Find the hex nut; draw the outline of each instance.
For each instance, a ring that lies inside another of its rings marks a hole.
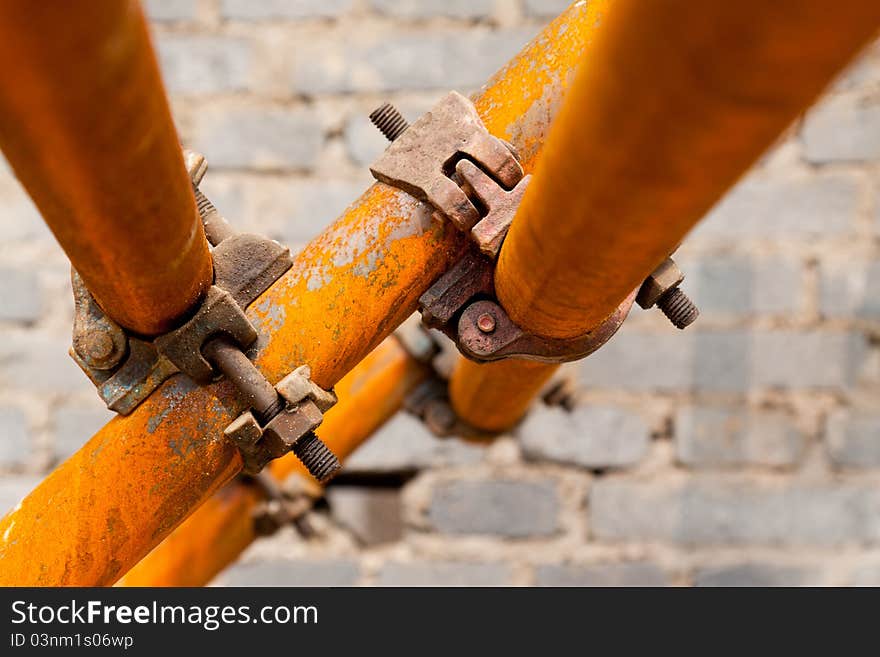
[[[662,296],[672,289],[678,287],[684,279],[684,275],[672,259],[668,258],[653,271],[644,282],[639,290],[636,299],[637,304],[644,309],[648,309],[654,306]]]

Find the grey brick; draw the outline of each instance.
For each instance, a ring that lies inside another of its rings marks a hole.
[[[349,560],[314,560],[264,559],[234,565],[221,575],[218,583],[227,586],[255,586],[278,587],[286,586],[307,587],[325,587],[354,586],[359,576],[359,567],[356,562]]]
[[[816,331],[773,331],[756,333],[753,338],[752,359],[752,381],[755,386],[802,388],[838,388],[850,386],[856,379],[859,364],[863,362],[866,346],[863,337],[854,333],[827,333]]]
[[[562,587],[625,587],[629,586],[648,587],[659,587],[668,585],[668,579],[663,570],[655,564],[643,562],[593,564],[584,566],[570,565],[541,565],[536,570],[537,586]]]
[[[316,115],[312,111],[259,107],[239,107],[203,112],[195,126],[192,142],[194,149],[205,154],[212,168],[294,169],[310,169],[315,165],[324,139],[321,125]]]
[[[429,524],[438,531],[449,534],[487,534],[513,538],[537,537],[550,535],[558,531],[559,502],[555,484],[551,481],[533,482],[508,479],[497,479],[482,481],[456,481],[439,484],[433,490],[428,515]]]
[[[294,92],[308,94],[403,90],[423,90],[455,88],[464,91],[478,87],[532,38],[536,29],[488,32],[483,30],[434,32],[411,34],[348,43],[341,47],[335,42],[301,47],[298,51],[291,80]]]
[[[678,263],[687,276],[683,288],[699,307],[701,314],[707,317],[747,315],[752,314],[784,314],[797,312],[801,307],[802,288],[800,264],[791,259],[773,258],[757,259],[733,256],[722,256],[695,260],[681,259]]]
[[[674,332],[654,333],[625,326],[609,343],[579,364],[580,377],[584,385],[633,390],[679,390],[694,389],[724,392],[744,392],[755,387],[806,388],[839,388],[851,386],[857,379],[866,353],[865,338],[856,332],[712,330],[695,327],[685,334]]]
[[[823,580],[823,574],[820,568],[766,563],[743,563],[726,566],[701,568],[696,572],[694,582],[696,586],[720,587],[780,587],[813,586],[821,585]]]
[[[805,239],[843,234],[852,229],[858,211],[859,191],[856,179],[844,174],[819,174],[784,178],[760,178],[752,175],[735,187],[707,216],[694,231],[693,238],[708,238],[739,239],[758,238]]]
[[[430,18],[440,16],[456,18],[483,18],[491,15],[494,7],[494,0],[370,0],[370,5],[374,10],[390,16],[406,18]]]
[[[158,38],[157,48],[164,80],[171,94],[203,94],[240,91],[247,90],[253,61],[253,51],[251,43],[245,39],[221,36],[163,35]]]
[[[0,477],[0,517],[4,516],[10,511],[42,481],[42,476],[24,475],[6,475]]]
[[[673,333],[674,329],[661,333],[650,333],[634,328],[632,324],[624,324],[623,329],[604,346],[577,365],[580,379],[585,386],[629,389],[634,390],[673,390],[690,388],[693,380],[693,332]]]
[[[868,319],[880,319],[880,261],[874,260],[868,262],[849,259],[843,260],[834,260],[822,262],[820,270],[820,308],[825,317],[856,317]]]
[[[100,408],[100,402],[96,399],[94,406],[86,408],[68,405],[61,406],[54,411],[53,423],[55,432],[54,437],[54,452],[57,459],[62,460],[67,458],[82,447],[88,440],[115,415],[106,408]]]
[[[694,352],[692,381],[695,388],[708,391],[743,391],[749,388],[751,376],[750,350],[753,337],[749,332],[737,330],[731,331],[695,331],[693,337]]]
[[[846,410],[840,410],[831,414],[827,422],[826,439],[829,456],[834,463],[839,466],[857,468],[867,468],[880,467],[880,414],[873,412]]]
[[[640,415],[619,407],[580,406],[569,412],[562,409],[538,405],[529,415],[518,430],[524,453],[528,458],[573,464],[591,468],[624,467],[636,465],[646,454],[650,439],[650,430]]]
[[[546,18],[547,17],[555,17],[565,11],[571,3],[569,0],[525,0],[525,10],[528,15]]]
[[[295,202],[284,207],[284,198],[273,200],[275,207],[267,209],[271,216],[273,211],[285,217],[280,229],[282,240],[289,244],[304,244],[310,241],[344,213],[346,209],[360,197],[367,187],[364,183],[357,181],[323,179],[319,181],[301,181],[291,186],[291,191],[295,196]]]
[[[43,306],[42,292],[36,268],[28,269],[0,267],[0,320],[28,323],[36,322],[40,317]]]
[[[880,102],[875,96],[852,93],[843,93],[828,96],[815,108],[807,114],[802,131],[806,157],[811,162],[870,161],[880,159]]]
[[[484,450],[480,447],[468,444],[455,439],[440,439],[429,433],[421,422],[409,415],[401,413],[397,415],[366,443],[355,451],[346,463],[346,472],[408,472],[427,468],[468,464],[477,462],[482,459]]]
[[[799,432],[790,418],[781,412],[749,411],[742,409],[727,409],[701,406],[680,408],[675,418],[675,440],[677,459],[685,465],[700,467],[707,466],[739,466],[751,464],[774,466],[793,465],[799,461],[805,449],[805,437]]]
[[[44,394],[85,390],[93,390],[92,385],[68,354],[70,337],[62,338],[32,330],[27,332],[9,332],[0,343],[0,385],[16,389]]]
[[[789,481],[770,484],[744,478],[724,479],[702,477],[676,482],[601,479],[594,484],[590,500],[591,531],[599,540],[654,540],[686,545],[796,544],[829,546],[857,542],[874,542],[880,537],[880,491],[874,485],[840,484],[802,484]]]
[[[196,0],[146,0],[145,5],[145,10],[149,19],[157,21],[185,21],[194,20],[196,13]]]
[[[28,430],[27,419],[21,409],[10,406],[0,406],[0,468],[20,467],[30,460],[33,449]]]
[[[224,18],[244,20],[263,20],[337,17],[350,9],[352,5],[352,0],[222,0],[220,7],[221,14]]]
[[[502,586],[510,584],[511,574],[508,565],[496,563],[454,562],[420,562],[412,563],[390,562],[383,565],[379,573],[378,582],[379,586]]]
[[[358,164],[365,167],[372,163],[383,151],[388,145],[387,139],[376,128],[369,119],[369,111],[364,111],[353,114],[346,123],[345,134],[345,141],[350,157]],[[407,101],[394,104],[407,120],[413,122],[430,109],[436,100],[432,102],[423,102]]]
[[[342,486],[333,486],[328,488],[326,493],[330,506],[333,518],[349,529],[362,543],[368,546],[398,541],[403,535],[402,507],[399,489],[385,489],[370,487]]]

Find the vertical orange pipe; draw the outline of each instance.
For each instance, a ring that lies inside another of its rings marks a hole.
[[[0,4],[0,147],[94,297],[112,318],[138,334],[155,335],[169,328],[192,307],[212,281],[212,264],[143,15],[136,0],[93,0],[79,4],[6,0]]]
[[[872,38],[880,24],[880,4],[874,0],[850,0],[832,4],[824,0],[745,0],[726,2],[615,0],[609,6],[549,134],[529,188],[500,253],[495,280],[498,298],[516,324],[542,336],[566,338],[583,334],[602,322],[682,240],[686,233],[817,95],[834,75]],[[528,376],[526,366],[505,368],[502,378],[473,364],[459,366],[453,386],[453,406],[468,421],[482,427],[485,407],[514,393]],[[508,418],[494,418],[492,424],[513,424],[526,409],[512,407]]]
[[[256,487],[234,481],[214,495],[116,584],[122,586],[203,586],[234,561],[255,538],[252,513],[263,497]],[[345,459],[399,410],[407,394],[423,380],[427,373],[427,368],[410,356],[394,337],[387,339],[340,381],[336,388],[340,402],[329,411],[318,432],[324,441],[341,459]],[[308,472],[292,454],[271,463],[271,474],[281,483],[294,472],[308,478]]]

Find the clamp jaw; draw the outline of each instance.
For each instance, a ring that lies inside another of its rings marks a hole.
[[[72,357],[94,383],[107,406],[123,416],[130,413],[168,378],[181,372],[200,385],[208,385],[224,374],[233,383],[251,408],[233,422],[225,432],[240,448],[247,474],[256,474],[271,460],[293,450],[319,482],[327,482],[341,467],[337,459],[314,433],[326,410],[336,403],[336,396],[312,383],[308,366],[300,367],[273,387],[243,352],[257,342],[257,331],[245,314],[245,310],[293,265],[289,250],[274,240],[251,234],[236,233],[197,187],[207,168],[204,157],[187,151],[184,155],[206,234],[212,247],[215,280],[191,316],[184,324],[150,341],[129,334],[102,311],[74,270],[72,276],[75,304]]]

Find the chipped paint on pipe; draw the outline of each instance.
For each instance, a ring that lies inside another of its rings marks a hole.
[[[0,147],[84,282],[103,309],[119,323],[139,334],[152,335],[165,331],[190,310],[211,283],[212,263],[142,11],[135,0],[95,0],[85,3],[55,3],[9,0],[0,3],[0,98]]]
[[[874,35],[880,22],[880,4],[873,0],[854,0],[834,5],[817,0],[716,2],[612,0],[593,23],[595,36],[585,49],[583,63],[545,143],[530,186],[501,251],[495,278],[497,296],[515,323],[537,334],[561,339],[582,334],[605,319],[681,241],[688,231],[818,94],[831,79]],[[471,363],[461,363],[452,380],[452,407],[468,422],[483,429],[503,429],[515,424],[528,408],[522,385],[539,390],[533,365],[505,366],[502,377]],[[554,366],[547,365],[536,377],[548,379]]]
[[[220,434],[242,408],[229,384],[222,382],[200,389],[180,375],[169,380],[129,416],[115,418],[0,521],[0,585],[99,585],[112,583],[148,553],[201,503],[241,470],[240,455]],[[256,364],[274,382],[302,363],[310,363],[315,381],[324,387],[332,386],[414,310],[419,296],[448,266],[461,247],[463,238],[451,229],[431,222],[429,209],[403,192],[376,183],[335,223],[298,255],[291,270],[247,310],[261,333]],[[511,140],[528,161],[533,158],[559,103],[554,97],[564,89],[589,38],[587,3],[578,2],[536,38],[476,96],[476,106],[493,133]]]
[[[257,504],[264,498],[254,486],[235,481],[226,486],[200,507],[116,584],[120,586],[203,586],[234,561],[255,538],[252,515]],[[386,339],[336,385],[339,403],[329,411],[318,432],[326,444],[343,460],[348,456],[399,410],[407,394],[427,376],[426,368],[408,355],[397,340],[392,337]],[[281,483],[294,472],[308,478],[307,470],[290,454],[271,463],[271,474]]]

